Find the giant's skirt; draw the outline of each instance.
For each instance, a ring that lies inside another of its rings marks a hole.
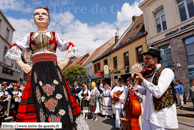
[[[23,92],[20,105],[18,111],[16,122],[62,122],[62,129],[65,130],[89,130],[88,126],[84,120],[80,115],[81,112],[75,100],[74,96],[71,95],[71,91],[65,79],[63,79],[61,72],[56,62],[50,61],[41,61],[43,62],[38,62],[33,65],[31,76],[31,81],[28,81]]]

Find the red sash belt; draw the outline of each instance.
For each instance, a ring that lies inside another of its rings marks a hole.
[[[36,62],[48,61],[52,61],[57,62],[57,56],[54,54],[42,53],[44,54],[38,54],[34,56],[33,55],[32,61],[33,59],[33,64],[38,63]]]

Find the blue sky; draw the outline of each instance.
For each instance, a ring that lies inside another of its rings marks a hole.
[[[13,26],[15,30],[13,37],[13,42],[18,39],[24,36],[32,30],[36,32],[36,27],[33,23],[33,12],[36,7],[41,6],[45,7],[46,5],[50,9],[51,23],[49,26],[49,31],[54,31],[60,34],[65,40],[73,42],[77,47],[80,51],[81,55],[82,55],[88,52],[85,50],[90,50],[89,54],[90,53],[103,44],[107,41],[114,37],[116,31],[116,27],[120,27],[119,34],[121,35],[130,24],[131,24],[132,16],[142,14],[141,10],[138,7],[139,3],[144,0],[1,0],[0,8]],[[64,59],[64,53],[58,52],[58,60]]]

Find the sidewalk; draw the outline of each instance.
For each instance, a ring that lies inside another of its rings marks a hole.
[[[183,109],[181,111],[179,107],[177,107],[177,116],[179,124],[188,125],[186,126],[194,127],[194,110],[192,102],[187,102],[187,103],[183,105]]]

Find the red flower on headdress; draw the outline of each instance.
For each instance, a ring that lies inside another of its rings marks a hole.
[[[50,12],[48,7],[43,8],[48,11],[49,12]]]

